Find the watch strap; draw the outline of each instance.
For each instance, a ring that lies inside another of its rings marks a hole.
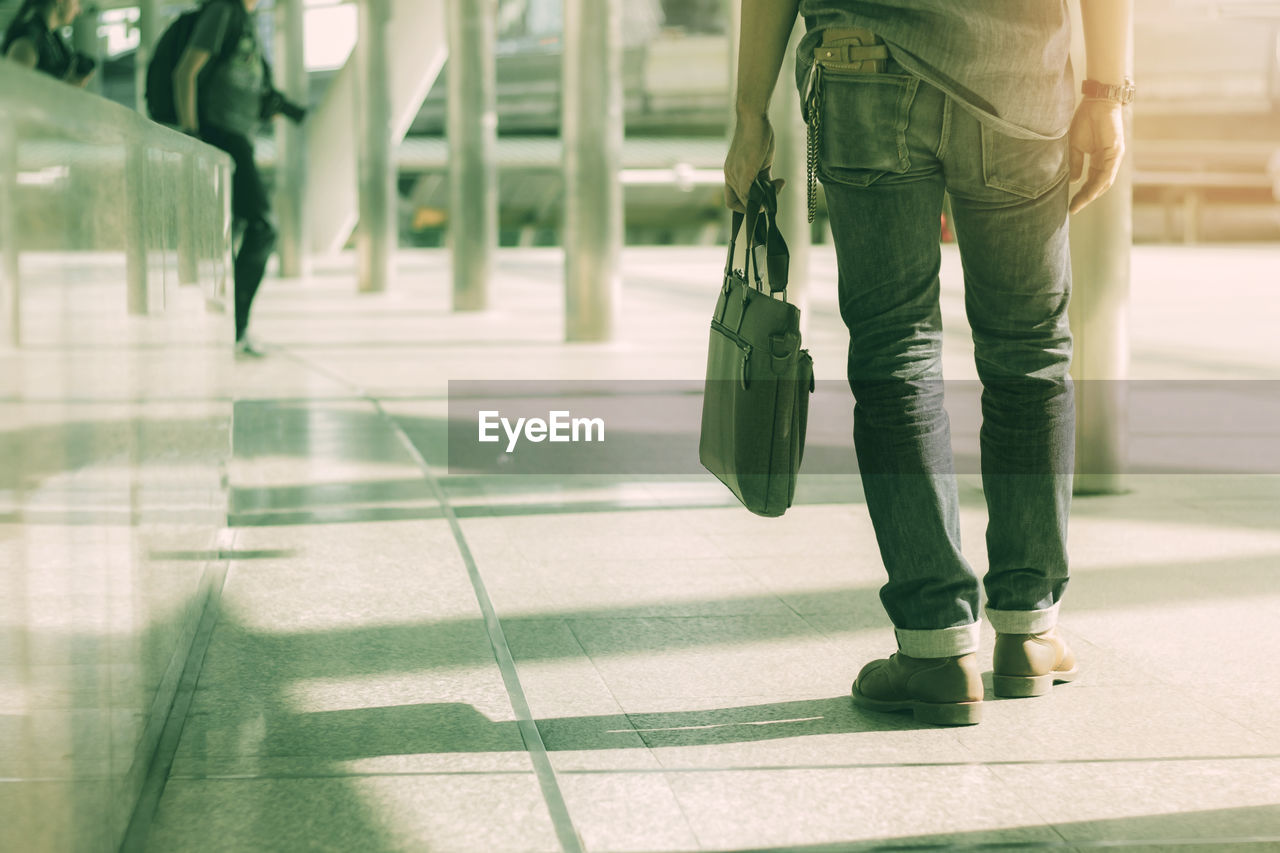
[[[1135,90],[1134,82],[1126,77],[1120,85],[1112,85],[1104,84],[1091,79],[1086,79],[1082,85],[1082,93],[1086,98],[1104,100],[1123,105],[1129,104],[1134,100]]]

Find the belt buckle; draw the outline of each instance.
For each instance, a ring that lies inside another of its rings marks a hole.
[[[879,73],[886,70],[884,59],[851,59],[850,54],[853,49],[884,44],[874,33],[867,31],[832,37],[832,33],[828,31],[822,44],[815,49],[815,62],[831,67],[843,72],[862,73]]]

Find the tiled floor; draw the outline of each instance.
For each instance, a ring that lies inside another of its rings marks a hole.
[[[1135,474],[1128,494],[1077,500],[1071,535],[1075,575],[1062,622],[1082,661],[1083,678],[1040,699],[990,702],[981,726],[945,730],[851,708],[846,691],[861,662],[890,651],[892,638],[876,594],[883,574],[856,478],[805,471],[798,506],[774,522],[749,516],[709,476],[521,478],[450,473],[442,440],[449,378],[693,379],[701,377],[718,250],[629,250],[617,343],[563,345],[559,255],[535,249],[500,253],[491,312],[449,314],[447,254],[406,252],[392,293],[358,297],[343,263],[319,269],[311,282],[269,281],[254,323],[270,357],[238,365],[236,457],[232,472],[234,552],[200,677],[149,837],[149,851],[830,850],[1001,846],[1005,849],[1280,850],[1280,532],[1280,474]],[[1272,337],[1280,309],[1275,289],[1280,250],[1139,249],[1134,252],[1134,378],[1280,379]],[[807,338],[821,378],[839,380],[844,361],[830,250],[816,249]],[[954,252],[943,259],[949,377],[972,379]],[[977,479],[961,480],[965,553],[982,567],[985,512]],[[1275,443],[1280,423],[1252,429]]]

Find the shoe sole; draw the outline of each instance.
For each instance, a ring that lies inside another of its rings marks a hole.
[[[931,703],[918,700],[889,701],[872,699],[858,692],[855,687],[852,693],[852,700],[855,705],[864,709],[882,712],[911,711],[916,721],[937,725],[957,726],[978,724],[981,720],[982,712],[982,700],[971,702],[949,703]]]
[[[1079,671],[1077,667],[1067,671],[1058,671],[1040,676],[1009,676],[993,674],[993,691],[996,696],[1003,698],[1028,698],[1047,694],[1056,683],[1067,683],[1075,680]]]

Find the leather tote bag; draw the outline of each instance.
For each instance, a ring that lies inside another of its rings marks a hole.
[[[750,512],[769,517],[780,516],[791,506],[803,453],[809,397],[813,390],[813,366],[808,351],[801,349],[798,308],[786,301],[789,253],[776,223],[777,203],[774,186],[758,179],[747,202],[747,215],[735,213],[724,275],[711,323],[699,447],[700,463],[725,484]],[[747,243],[742,271],[732,269],[737,240],[745,220]],[[760,275],[762,263],[767,275],[767,285]]]

